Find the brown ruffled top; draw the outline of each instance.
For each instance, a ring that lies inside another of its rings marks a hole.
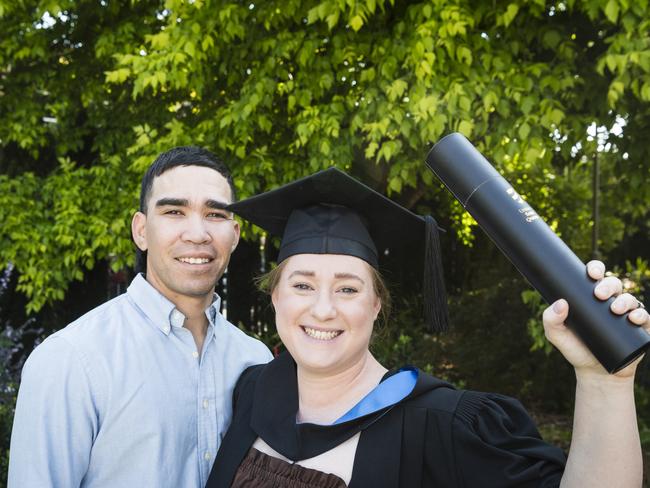
[[[304,467],[297,464],[292,464],[261,452],[254,448],[251,448],[239,467],[233,481],[232,488],[347,488],[346,484],[342,479],[335,475]]]

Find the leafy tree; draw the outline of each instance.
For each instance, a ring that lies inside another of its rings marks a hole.
[[[333,164],[351,171],[410,207],[425,211],[435,203],[436,213],[466,245],[473,241],[473,222],[445,192],[422,164],[428,146],[453,129],[466,134],[584,257],[589,250],[591,161],[598,154],[602,170],[601,247],[607,252],[648,217],[648,102],[650,98],[650,24],[647,1],[608,0],[529,2],[335,0],[266,2],[168,1],[167,2],[0,1],[0,147],[1,263],[12,263],[20,273],[20,288],[29,298],[29,311],[63,298],[69,283],[106,258],[116,270],[132,263],[127,222],[136,202],[138,176],[160,150],[186,143],[204,144],[222,154],[232,167],[243,197]],[[598,149],[586,130],[591,125],[613,129]]]

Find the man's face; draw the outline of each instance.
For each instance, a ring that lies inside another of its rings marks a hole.
[[[232,219],[232,214],[222,208],[231,201],[231,191],[227,181],[219,172],[209,168],[198,166],[177,166],[154,178],[147,204],[147,215],[138,212],[134,215],[132,225],[133,238],[139,248],[147,253],[147,279],[154,287],[175,304],[187,298],[211,300],[216,283],[223,273],[238,242],[240,232],[238,223]]]

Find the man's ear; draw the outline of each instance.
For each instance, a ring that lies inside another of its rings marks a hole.
[[[142,251],[146,251],[148,246],[147,247],[146,230],[146,215],[138,210],[133,216],[131,226],[132,233],[132,237],[137,247]]]
[[[233,220],[234,232],[234,239],[231,248],[231,254],[235,250],[238,244],[240,237],[240,226],[237,220]]]

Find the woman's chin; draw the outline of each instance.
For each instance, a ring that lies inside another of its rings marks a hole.
[[[315,349],[308,349],[302,348],[298,351],[289,350],[297,365],[300,370],[312,374],[324,376],[330,376],[344,373],[349,370],[354,370],[356,365],[363,361],[365,351],[354,354],[345,353],[340,350],[331,350],[327,351]]]
[[[367,353],[369,338],[362,337],[356,334],[352,334],[348,331],[341,331],[322,333],[315,337],[312,331],[306,331],[301,327],[300,332],[292,334],[287,338],[287,334],[280,333],[282,341],[300,369],[318,374],[328,375],[341,373],[359,363]]]
[[[292,355],[298,367],[303,370],[317,373],[326,374],[338,370],[344,361],[338,355],[321,351],[304,351],[292,353]]]

